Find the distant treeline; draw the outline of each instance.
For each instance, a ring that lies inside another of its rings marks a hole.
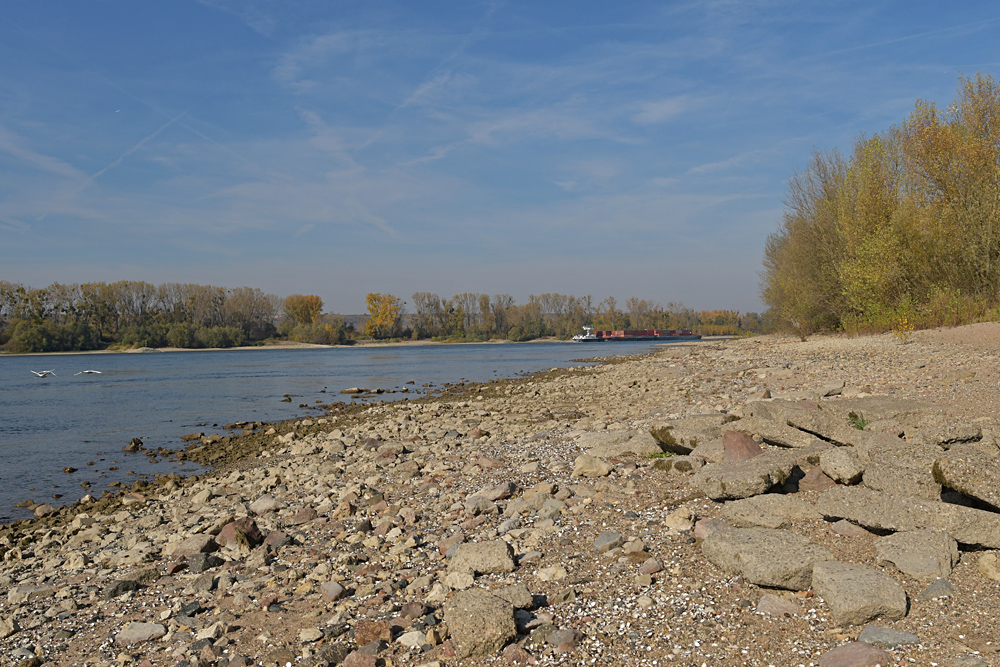
[[[231,289],[206,285],[171,283],[156,286],[142,281],[64,285],[56,283],[44,288],[33,289],[0,280],[0,349],[20,353],[103,349],[116,344],[131,347],[228,347],[260,341],[275,336],[277,318],[282,308],[282,299],[254,288],[244,287]]]
[[[0,349],[18,353],[104,349],[112,346],[203,348],[224,347],[260,343],[271,338],[323,344],[346,344],[360,338],[381,339],[487,340],[495,338],[520,341],[549,336],[567,339],[587,325],[606,330],[635,329],[689,329],[707,335],[734,335],[760,331],[763,323],[756,313],[741,314],[736,311],[695,311],[675,302],[664,306],[633,297],[620,306],[612,296],[595,304],[592,298],[557,294],[530,296],[527,304],[516,304],[512,296],[465,293],[446,299],[424,291],[412,295],[413,313],[407,313],[406,303],[392,294],[369,293],[366,300],[368,312],[357,329],[340,315],[324,313],[320,296],[294,294],[283,299],[247,286],[233,289],[204,285],[169,283],[157,286],[137,281],[72,285],[54,284],[39,290],[0,280]]]
[[[991,76],[979,74],[960,79],[957,99],[945,109],[921,100],[903,123],[873,137],[859,136],[848,158],[835,151],[815,153],[805,170],[791,178],[783,219],[778,231],[767,239],[761,294],[775,320],[803,336],[818,330],[873,331],[958,324],[997,318],[1000,301],[1000,87]]]

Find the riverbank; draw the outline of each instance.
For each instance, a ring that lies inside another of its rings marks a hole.
[[[203,454],[217,454],[218,471],[196,480],[166,479],[126,495],[0,530],[7,601],[0,610],[0,651],[32,651],[59,665],[160,665],[335,664],[375,664],[375,658],[394,665],[519,663],[628,665],[863,664],[831,661],[830,650],[867,651],[882,663],[990,665],[997,650],[998,584],[988,577],[996,520],[988,490],[949,463],[959,453],[995,465],[1000,358],[988,344],[994,324],[918,334],[905,346],[891,336],[796,339],[766,337],[672,346],[640,357],[455,388],[443,396],[369,406],[282,424],[228,441],[198,446]],[[911,542],[905,553],[924,553],[936,539],[947,554],[919,573],[892,550],[891,531],[928,526],[878,525],[892,510],[920,502],[930,517],[960,512],[975,535],[939,522],[938,535],[958,533],[959,552],[947,538],[895,532]],[[834,483],[827,475],[844,477],[833,493],[861,493],[877,511],[864,513],[819,489]],[[928,498],[940,483],[964,489],[945,503]],[[872,643],[892,646],[889,656],[853,642],[863,632]],[[812,565],[816,560],[838,563],[817,580]],[[757,441],[726,435],[744,430]],[[870,621],[889,630],[865,630]]]

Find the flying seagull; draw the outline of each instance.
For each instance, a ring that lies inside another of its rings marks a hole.
[[[36,376],[40,378],[45,377],[49,375],[55,375],[54,370],[36,371],[32,370],[31,372]]]
[[[74,374],[74,375],[87,374],[102,374],[102,372],[97,370],[86,370],[79,372]]]

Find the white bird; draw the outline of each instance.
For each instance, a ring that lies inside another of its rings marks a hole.
[[[41,378],[45,377],[49,375],[55,375],[54,370],[36,371],[32,370],[31,372],[38,377]]]
[[[87,374],[102,374],[102,372],[97,370],[86,370],[79,372],[74,374],[74,375]]]

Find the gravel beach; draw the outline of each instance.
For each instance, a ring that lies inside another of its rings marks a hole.
[[[368,406],[276,425],[258,424],[220,442],[195,441],[190,457],[215,463],[216,472],[193,479],[172,479],[67,508],[36,507],[37,519],[0,528],[0,663],[14,665],[242,667],[248,665],[691,665],[936,665],[958,667],[1000,664],[1000,446],[1000,324],[918,332],[904,345],[892,335],[798,339],[771,336],[673,345],[646,355],[460,388],[438,397]],[[606,353],[601,346],[581,347],[581,356]]]

